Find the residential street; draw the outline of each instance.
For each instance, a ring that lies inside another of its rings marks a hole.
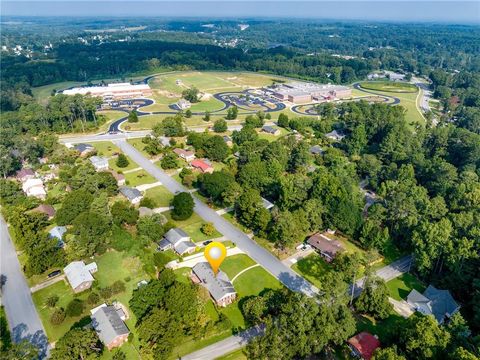
[[[5,308],[13,341],[18,342],[25,339],[38,346],[41,350],[42,358],[45,356],[48,346],[48,340],[45,334],[42,324],[34,306],[29,288],[20,267],[14,246],[11,240],[5,220],[0,215],[0,263],[2,291],[2,304]]]
[[[263,334],[265,328],[258,326],[246,330],[237,335],[235,335],[221,341],[215,343],[202,349],[182,357],[181,360],[200,360],[213,359],[218,357],[229,353],[246,346],[249,340],[259,335]]]
[[[309,296],[313,296],[318,293],[318,289],[286,266],[279,260],[249,237],[202,202],[194,197],[195,203],[195,212],[203,219],[207,222],[212,222],[218,231],[236,244],[242,250],[274,276],[287,287],[294,291],[300,291]],[[184,187],[152,163],[131,145],[124,140],[113,141],[124,153],[159,181],[172,193],[187,191]]]

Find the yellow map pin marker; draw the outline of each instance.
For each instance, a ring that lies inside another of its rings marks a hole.
[[[213,270],[215,275],[216,275],[218,271],[221,264],[225,258],[227,254],[227,249],[222,243],[218,242],[212,242],[206,246],[204,253],[205,258],[207,259]]]

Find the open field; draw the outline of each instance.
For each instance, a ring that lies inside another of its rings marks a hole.
[[[417,93],[418,89],[414,84],[407,83],[403,82],[381,81],[367,81],[359,83],[362,88],[377,91],[389,92],[398,93]]]
[[[133,187],[144,184],[148,184],[155,183],[157,180],[143,169],[140,170],[125,174],[126,185]]]
[[[313,253],[300,260],[292,266],[292,269],[304,277],[313,284],[319,288],[321,288],[321,283],[320,278],[324,275],[332,270],[331,265],[326,262],[318,253]]]
[[[65,81],[67,82],[63,82],[57,83],[32,88],[33,95],[39,102],[44,104],[48,102],[48,99],[51,95],[54,90],[57,91],[64,90],[71,87],[83,85],[85,83],[83,82]]]
[[[97,155],[100,156],[111,157],[114,155],[116,155],[122,151],[115,145],[112,142],[108,141],[101,141],[99,142],[92,142],[92,146],[97,150]]]
[[[172,195],[164,186],[158,186],[153,188],[152,188],[145,191],[144,196],[153,199],[157,207],[165,207],[170,206],[170,203],[173,197],[173,193]]]

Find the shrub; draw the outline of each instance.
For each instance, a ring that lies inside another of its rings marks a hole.
[[[215,230],[213,223],[206,223],[202,225],[201,229],[202,233],[206,235],[206,236],[210,236],[214,234]]]
[[[50,321],[53,325],[57,325],[61,324],[64,320],[66,316],[65,311],[61,308],[56,310],[55,310],[51,316]]]
[[[121,154],[123,153],[119,154],[116,161],[116,165],[120,168],[124,168],[128,166],[129,165],[129,161],[127,157],[123,154]]]
[[[60,298],[56,295],[55,295],[48,297],[45,303],[48,307],[53,308],[57,303],[59,299]]]
[[[100,296],[104,299],[109,299],[113,294],[111,287],[106,287],[101,289],[100,290]]]
[[[70,316],[71,317],[75,317],[80,316],[83,312],[84,308],[84,304],[82,300],[78,299],[73,299],[67,306],[66,311],[66,315]]]
[[[117,294],[125,291],[126,289],[124,282],[120,280],[118,280],[113,283],[111,287],[112,291],[113,294]]]
[[[161,252],[155,252],[153,256],[153,260],[155,265],[158,269],[162,269],[170,260],[170,258],[165,254]]]
[[[91,305],[94,305],[98,303],[100,299],[100,297],[97,293],[93,292],[91,293],[90,293],[87,299],[87,303]]]
[[[154,209],[156,206],[155,201],[151,198],[147,197],[143,197],[140,202],[139,205],[141,207],[146,207],[152,209]]]
[[[131,281],[131,277],[128,276],[124,278],[124,281],[127,283]]]

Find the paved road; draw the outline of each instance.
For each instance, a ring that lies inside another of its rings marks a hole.
[[[294,291],[302,292],[311,297],[318,294],[318,289],[286,266],[279,260],[249,237],[202,202],[194,197],[195,205],[195,212],[203,219],[207,222],[212,222],[220,233],[232,241],[242,250],[274,276],[287,287]],[[140,166],[162,183],[172,193],[187,191],[184,187],[152,163],[132,146],[123,140],[113,141],[121,150]]]
[[[16,254],[15,248],[12,242],[9,234],[7,224],[0,215],[0,265],[2,284],[2,303],[5,309],[13,341],[18,342],[25,339],[38,346],[43,358],[47,352],[48,346],[48,340],[45,334],[43,327],[32,300],[30,290],[24,277]]]
[[[202,360],[213,359],[218,357],[229,353],[246,346],[251,339],[264,333],[264,327],[258,326],[246,330],[238,334],[230,337],[221,341],[215,343],[202,349],[182,357],[181,360]]]

